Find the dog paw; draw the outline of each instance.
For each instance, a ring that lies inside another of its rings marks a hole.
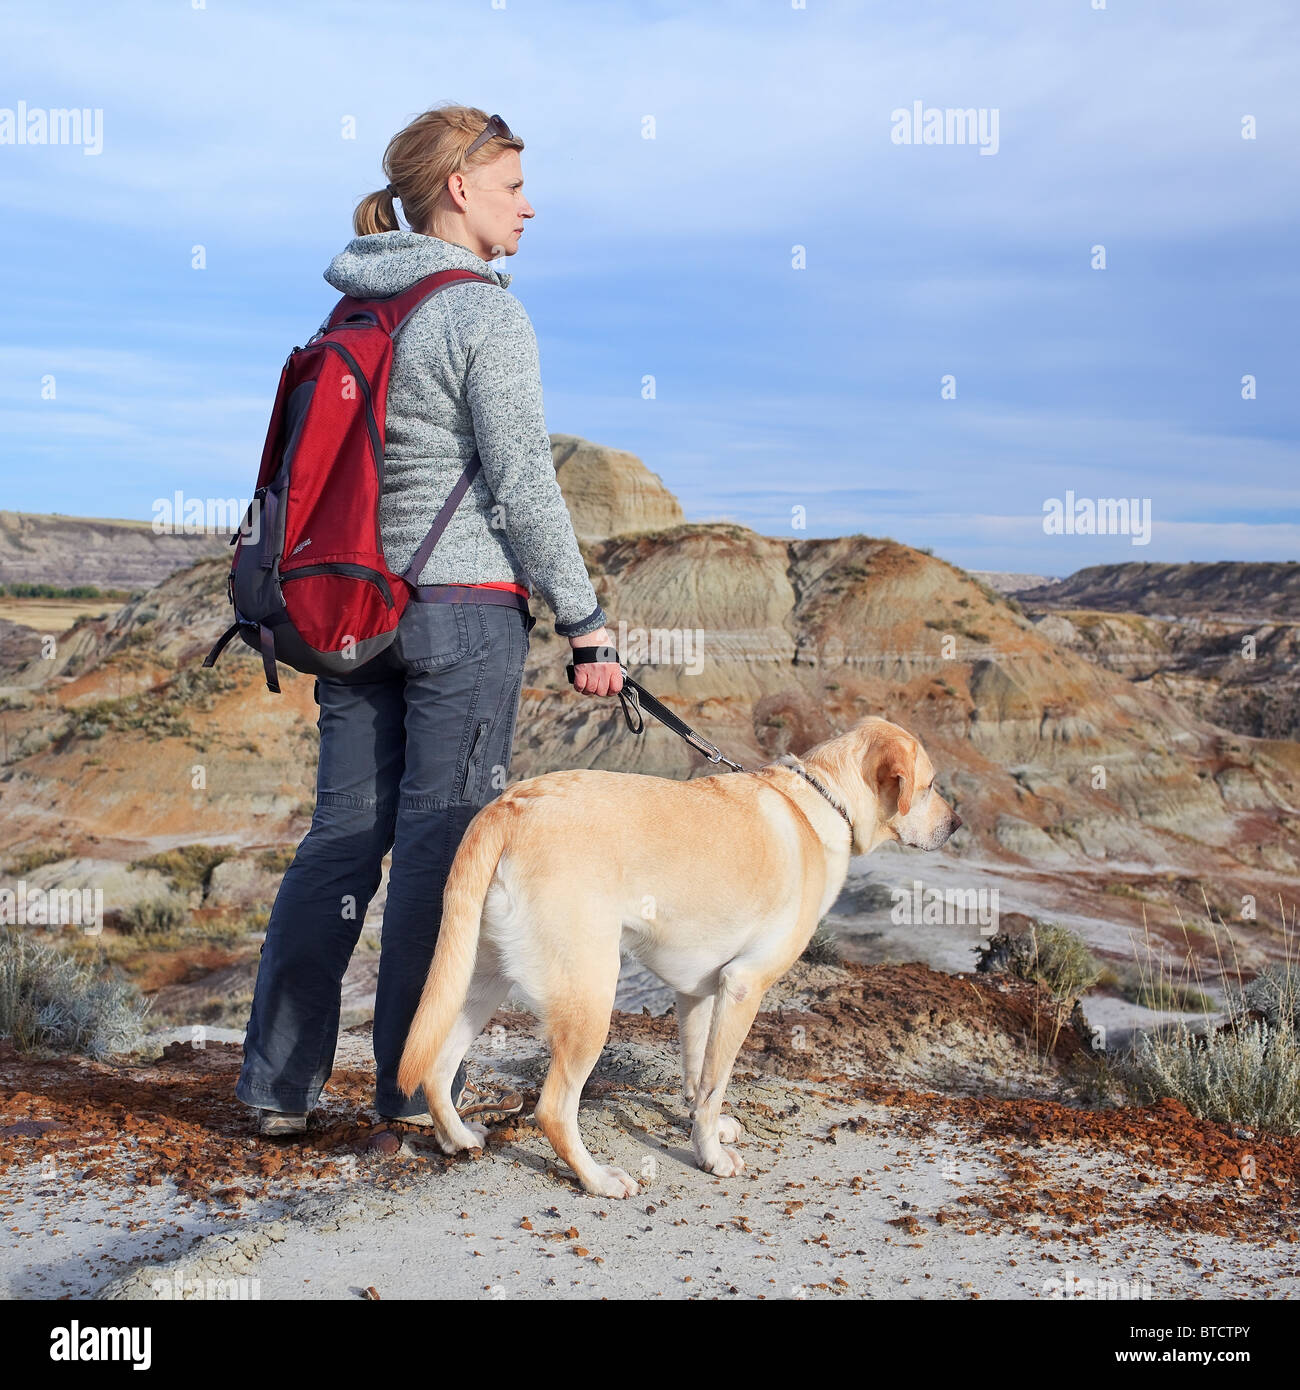
[[[639,1185],[623,1170],[613,1165],[597,1169],[598,1176],[593,1184],[584,1184],[587,1191],[592,1194],[614,1199],[623,1199],[638,1194]]]
[[[735,1176],[744,1171],[744,1162],[740,1155],[734,1150],[723,1147],[719,1151],[718,1156],[711,1161],[701,1161],[701,1168],[721,1177],[728,1177]]]
[[[746,1133],[735,1116],[727,1114],[721,1114],[717,1123],[717,1136],[720,1142],[724,1144],[739,1142]]]
[[[487,1126],[472,1122],[464,1122],[463,1127],[465,1132],[450,1139],[440,1140],[440,1146],[443,1152],[448,1155],[470,1150],[481,1150],[486,1147]]]

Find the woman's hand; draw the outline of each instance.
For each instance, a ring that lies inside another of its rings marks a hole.
[[[616,662],[575,663],[574,678],[574,689],[579,692],[599,696],[615,695],[622,689],[623,681],[620,665]],[[602,628],[593,632],[568,638],[572,649],[603,645],[614,645],[606,629]]]

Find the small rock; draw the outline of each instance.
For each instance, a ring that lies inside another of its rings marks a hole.
[[[61,1122],[53,1120],[23,1120],[0,1128],[0,1136],[7,1137],[37,1137],[53,1130],[60,1130],[66,1128]]]

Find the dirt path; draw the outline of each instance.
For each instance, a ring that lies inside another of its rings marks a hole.
[[[682,1115],[671,1017],[617,1015],[611,1042],[585,1094],[582,1125],[591,1150],[642,1178],[642,1193],[622,1203],[580,1193],[529,1121],[495,1130],[483,1157],[445,1160],[419,1131],[383,1127],[370,1108],[369,1030],[345,1034],[335,1075],[307,1139],[273,1146],[247,1138],[247,1115],[232,1094],[239,1047],[173,1045],[165,1058],[135,1069],[22,1059],[0,1050],[0,1213],[7,1236],[0,1271],[8,1297],[155,1297],[188,1281],[232,1281],[206,1290],[269,1298],[442,1297],[505,1299],[527,1297],[1286,1297],[1300,1292],[1291,1198],[1300,1169],[1300,1140],[1267,1140],[1196,1121],[1175,1105],[1095,1111],[1073,1105],[1065,1076],[1080,1043],[1065,1029],[1048,1066],[1035,1065],[1033,993],[1016,982],[903,967],[801,967],[756,1026],[738,1065],[730,1105],[746,1127],[744,1175],[723,1181],[694,1168]],[[501,1013],[473,1049],[474,1072],[535,1096],[546,1058],[526,1016]]]

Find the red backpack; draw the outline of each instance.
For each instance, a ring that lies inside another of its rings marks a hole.
[[[406,570],[400,577],[387,567],[377,511],[383,482],[386,400],[395,337],[412,313],[433,294],[461,280],[497,283],[470,271],[453,269],[429,275],[397,295],[366,301],[344,296],[325,325],[304,347],[295,347],[283,367],[252,501],[237,534],[227,589],[235,620],[201,663],[209,668],[236,633],[262,656],[268,689],[279,693],[276,660],[309,675],[332,675],[350,672],[388,646],[425,563],[482,463],[476,450]]]

